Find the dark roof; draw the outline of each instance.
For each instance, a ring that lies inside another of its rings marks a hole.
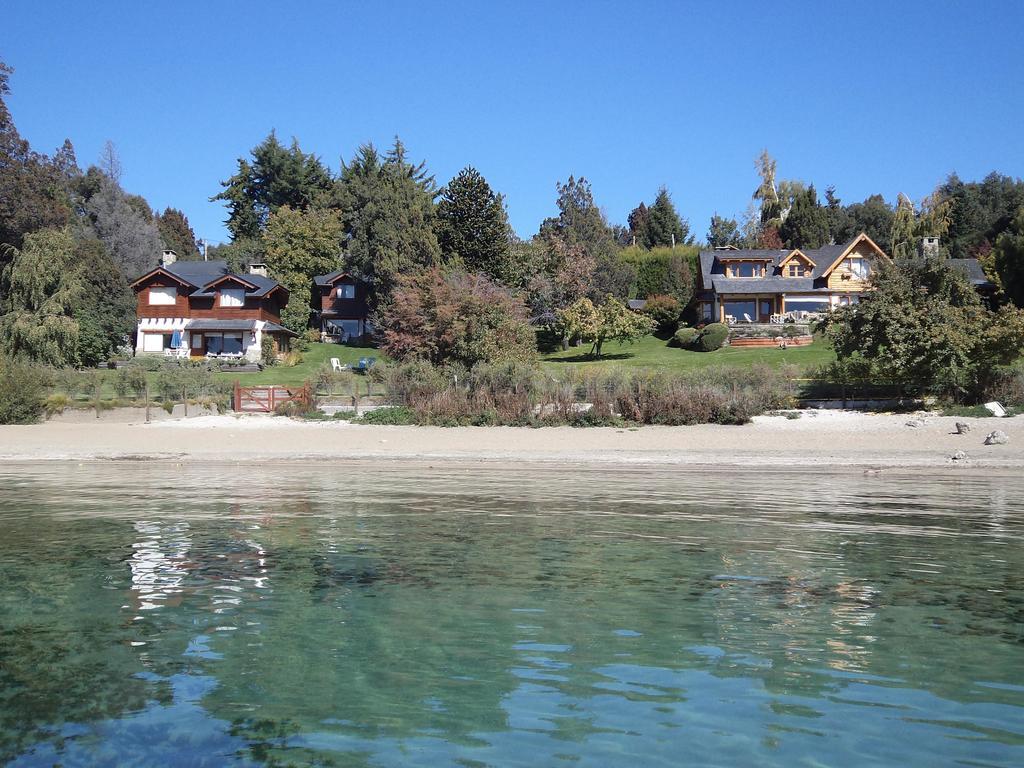
[[[816,249],[798,249],[815,263],[810,278],[791,278],[770,274],[763,278],[726,278],[722,260],[762,259],[771,261],[773,268],[777,269],[781,263],[794,249],[765,249],[705,250],[699,253],[699,262],[701,277],[700,289],[731,293],[786,292],[792,291],[807,292],[827,290],[823,284],[816,288],[813,283],[823,277],[826,271],[839,256],[853,244],[859,235],[846,243],[826,246]]]
[[[209,319],[204,318],[202,319],[192,319],[186,323],[185,328],[189,330],[250,331],[256,331],[258,320]],[[298,336],[294,332],[278,324],[268,321],[263,324],[262,330],[269,332],[283,332],[294,336]]]
[[[350,277],[354,282],[364,282],[361,278],[345,269],[340,269],[331,273],[315,276],[314,281],[317,286],[324,286],[332,283],[338,278],[344,276]]]
[[[966,275],[973,285],[987,287],[994,287],[995,284],[991,281],[985,273],[982,266],[978,260],[973,258],[952,258],[948,260],[951,267],[962,272]]]
[[[746,294],[792,292],[804,293],[827,290],[823,288],[816,288],[814,278],[791,278],[776,276],[762,278],[734,278],[714,277],[712,281],[715,293]]]
[[[277,281],[260,275],[236,273],[230,271],[226,262],[221,260],[213,261],[176,261],[170,265],[157,267],[184,281],[195,288],[190,295],[196,297],[214,297],[215,291],[206,289],[210,284],[225,277],[234,277],[241,281],[254,285],[254,289],[245,288],[248,296],[263,297],[280,285]],[[154,269],[139,278],[137,282],[156,270]]]

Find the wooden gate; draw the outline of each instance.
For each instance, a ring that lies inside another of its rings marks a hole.
[[[242,387],[236,380],[234,391],[233,407],[236,412],[273,413],[279,405],[289,402],[295,402],[311,407],[313,402],[312,389],[308,382],[304,386],[296,388],[292,387],[272,386]]]

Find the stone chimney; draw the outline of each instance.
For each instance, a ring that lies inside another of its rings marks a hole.
[[[919,247],[919,253],[922,258],[938,258],[940,253],[939,246],[939,237],[935,236],[926,236],[921,239]]]
[[[160,262],[160,266],[166,267],[175,263],[177,259],[177,253],[173,250],[168,249],[162,251]]]
[[[268,277],[268,269],[266,263],[254,263],[249,265],[249,274],[265,277]]]

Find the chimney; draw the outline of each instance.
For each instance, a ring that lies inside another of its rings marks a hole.
[[[160,266],[166,267],[175,263],[177,259],[177,253],[173,250],[168,249],[162,251],[160,262]]]
[[[939,256],[939,237],[935,236],[926,236],[921,239],[919,250],[921,258],[933,258],[937,259]]]
[[[266,263],[253,263],[249,265],[249,274],[256,275],[264,277],[268,277],[268,269]]]

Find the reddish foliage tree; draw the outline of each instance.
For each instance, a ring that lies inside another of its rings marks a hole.
[[[767,249],[784,249],[784,244],[778,231],[775,227],[768,226],[763,228],[758,239],[758,248]]]
[[[527,309],[521,298],[514,296],[482,274],[459,272],[444,273],[438,266],[422,272],[400,277],[393,293],[393,299],[383,314],[383,351],[397,359],[424,359],[436,365],[448,362],[459,362],[468,366],[481,362],[527,361],[536,356],[535,333],[527,321]]]

